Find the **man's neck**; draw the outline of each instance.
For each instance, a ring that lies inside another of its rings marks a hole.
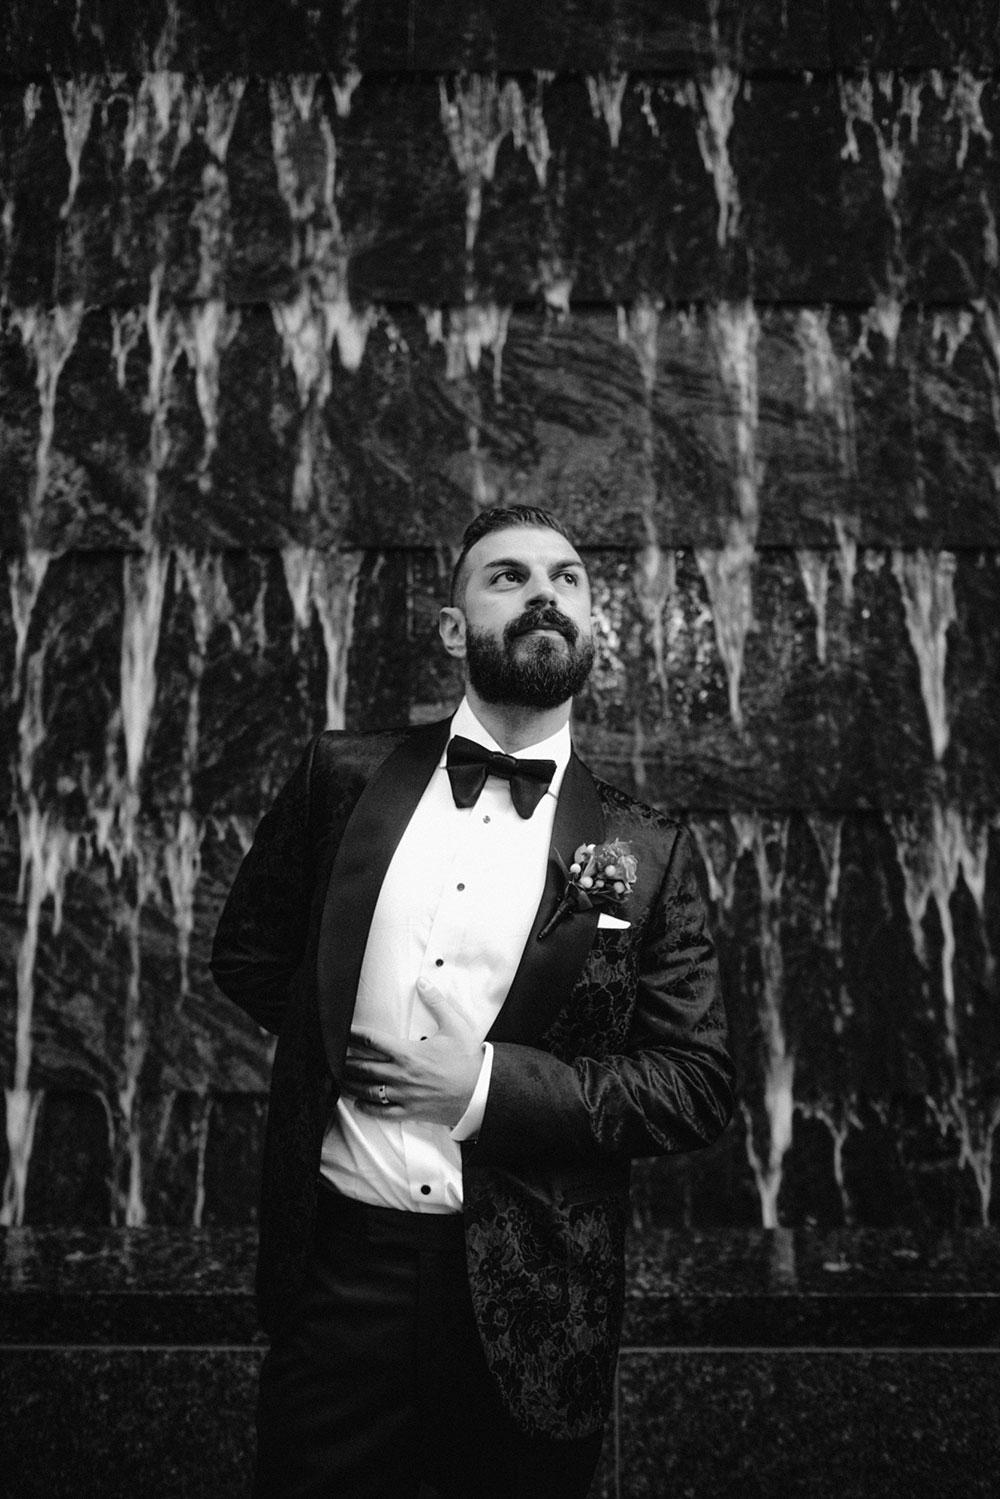
[[[546,740],[558,732],[569,720],[572,703],[572,698],[552,709],[540,710],[485,702],[471,685],[467,684],[466,693],[470,707],[478,720],[506,754],[513,754]]]

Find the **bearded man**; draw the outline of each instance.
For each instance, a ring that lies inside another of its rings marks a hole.
[[[569,712],[595,658],[587,568],[558,520],[545,510],[519,506],[485,511],[467,529],[439,626],[444,649],[464,665],[466,694],[451,720],[388,732],[318,734],[258,830],[221,916],[211,968],[224,992],[277,1038],[264,1162],[257,1289],[262,1321],[272,1340],[261,1371],[256,1499],[417,1499],[582,1499],[592,1482],[609,1407],[624,1303],[624,1250],[630,1159],[704,1147],[720,1134],[732,1112],[733,1084],[716,963],[684,828],[593,776],[571,749]]]

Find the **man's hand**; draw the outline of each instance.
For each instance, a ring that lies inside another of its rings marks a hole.
[[[373,1028],[353,1028],[347,1053],[343,1091],[361,1111],[389,1119],[423,1120],[453,1128],[465,1113],[479,1077],[482,1061],[482,1045],[458,1007],[426,979],[417,980],[420,997],[438,1021],[437,1033],[418,1041],[407,1041]],[[389,1104],[381,1102],[379,1085],[384,1087]]]

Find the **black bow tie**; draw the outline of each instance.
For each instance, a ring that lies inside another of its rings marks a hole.
[[[446,766],[456,806],[464,808],[475,804],[490,774],[508,780],[513,804],[520,817],[529,819],[545,794],[557,765],[553,760],[520,759],[498,752],[492,752],[463,736],[454,736],[448,744]]]

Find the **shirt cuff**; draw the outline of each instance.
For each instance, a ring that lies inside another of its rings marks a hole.
[[[462,1117],[449,1133],[451,1139],[459,1143],[473,1138],[478,1134],[484,1116],[491,1075],[493,1058],[493,1047],[489,1042],[483,1042],[483,1058],[478,1079],[469,1103]]]

